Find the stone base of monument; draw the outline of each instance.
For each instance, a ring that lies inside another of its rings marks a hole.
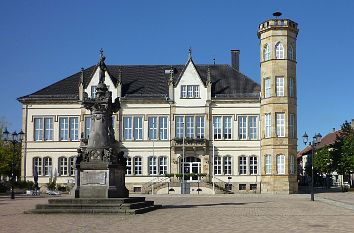
[[[161,207],[161,205],[154,205],[154,201],[146,201],[144,197],[131,197],[129,198],[87,198],[82,198],[68,199],[64,198],[60,199],[49,199],[47,204],[37,204],[35,209],[29,210],[23,213],[30,214],[128,214],[126,215],[135,214],[142,214],[156,209]]]

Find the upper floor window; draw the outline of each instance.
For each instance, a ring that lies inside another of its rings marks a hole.
[[[200,96],[199,90],[199,86],[197,85],[181,85],[181,98],[199,98]]]
[[[62,141],[78,141],[79,139],[79,121],[78,117],[60,117],[59,120],[59,140]]]
[[[51,117],[38,117],[34,118],[34,140],[37,141],[52,141],[53,139],[53,118]]]
[[[280,97],[284,96],[284,77],[276,77],[276,96],[280,96]]]
[[[277,137],[285,137],[285,113],[276,113],[276,123]]]
[[[265,96],[263,97],[267,98],[271,97],[271,80],[270,78],[266,78],[264,81],[265,85],[265,90],[264,90],[265,92]]]
[[[285,156],[281,154],[279,155],[277,155],[277,174],[285,174]]]
[[[266,61],[270,60],[270,48],[268,44],[266,44],[263,49],[263,60]]]
[[[69,174],[70,176],[74,176],[75,174],[75,157],[71,156],[73,157],[69,157]]]
[[[183,136],[189,138],[196,138],[203,139],[205,130],[204,116],[176,116],[175,121],[176,119],[176,138],[182,138]]]
[[[267,154],[269,155],[265,155],[265,174],[271,174],[272,163],[271,159],[271,155]]]
[[[123,135],[125,140],[142,140],[143,138],[143,117],[141,116],[133,116],[135,117],[130,116],[128,117],[123,117]]]
[[[257,117],[255,116],[240,116],[238,117],[239,135],[239,139],[242,140],[256,140],[257,138]]]
[[[294,60],[294,50],[292,46],[293,45],[288,45],[288,59],[290,60]]]
[[[91,86],[91,98],[96,98],[97,86]]]
[[[270,129],[272,129],[271,126],[271,115],[272,114],[268,113],[266,114],[265,115],[265,138],[267,138],[271,137],[272,130]]]
[[[92,117],[90,116],[85,116],[84,121],[84,136],[87,140],[89,137],[89,136],[91,129],[92,121]]]
[[[232,139],[232,125],[233,121],[232,120],[232,116],[214,116],[213,119],[214,139],[226,139],[224,140]]]
[[[284,59],[284,48],[282,44],[283,43],[278,42],[275,47],[275,55],[276,59]]]

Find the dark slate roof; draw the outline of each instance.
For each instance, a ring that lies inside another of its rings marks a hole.
[[[184,69],[185,65],[107,65],[108,72],[112,78],[113,83],[116,85],[121,71],[122,91],[122,98],[160,97],[164,97],[168,96],[168,87],[169,73],[165,73],[165,70],[170,70],[172,66],[174,70],[174,83],[176,84],[181,73]],[[246,76],[234,69],[229,65],[195,65],[198,71],[204,84],[206,83],[208,66],[210,67],[212,86],[212,97],[222,99],[229,98],[233,99],[242,98],[259,98],[260,86],[255,82]],[[66,99],[77,100],[79,95],[79,86],[81,71],[29,95],[18,98],[20,102],[28,100],[36,100],[40,99],[44,100],[51,99]],[[84,70],[84,86],[87,87],[97,67],[96,65]]]

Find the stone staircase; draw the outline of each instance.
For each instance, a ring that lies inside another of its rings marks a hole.
[[[154,205],[154,201],[146,201],[144,197],[132,197],[130,198],[113,198],[101,199],[93,198],[61,199],[49,199],[47,204],[37,204],[35,209],[30,210],[23,212],[26,214],[124,214],[128,215],[133,214],[142,214],[156,209],[161,207],[161,205]]]

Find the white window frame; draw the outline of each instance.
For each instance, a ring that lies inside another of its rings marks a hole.
[[[97,90],[97,86],[91,86],[91,98],[96,98]]]
[[[199,86],[198,85],[194,85],[193,88],[193,90],[194,94],[193,92],[194,98],[199,98]]]
[[[270,60],[270,53],[271,55],[270,50],[270,46],[267,44],[266,43],[263,49],[263,60],[266,61]]]
[[[133,132],[134,134],[133,133],[134,140],[143,140],[143,117],[141,116],[134,116],[133,119]]]
[[[246,175],[247,173],[247,157],[243,155],[241,157],[240,155],[238,159],[239,161],[239,175]]]
[[[166,156],[162,156],[160,157],[159,158],[159,175],[165,175],[167,172],[167,158]]]
[[[266,154],[265,157],[265,174],[269,175],[270,174],[272,173],[272,156],[270,154]]]
[[[187,86],[185,85],[181,85],[181,98],[187,98]]]
[[[37,174],[38,176],[42,176],[43,169],[42,164],[42,158],[38,157],[34,157],[33,160],[33,177],[35,173],[34,171],[35,169],[37,170]]]
[[[232,116],[223,116],[223,138],[226,140],[231,140],[232,138]]]
[[[238,136],[239,140],[247,140],[247,129],[248,131],[247,122],[247,116],[238,116]]]
[[[197,116],[195,117],[196,123],[196,138],[199,139],[204,139],[205,137],[205,125],[204,116]]]
[[[284,59],[284,47],[282,43],[280,42],[278,42],[275,47],[275,58],[278,59]]]
[[[258,120],[257,116],[248,116],[248,136],[249,140],[257,140],[258,138],[258,133],[257,135],[258,130],[258,126],[257,124]]]
[[[126,160],[126,175],[132,175],[132,159],[131,157],[127,157]]]
[[[160,116],[159,119],[159,130],[160,140],[168,140],[168,117],[166,116]]]
[[[276,96],[279,97],[283,97],[285,95],[284,90],[284,81],[285,81],[283,76],[277,76],[276,79]]]
[[[89,116],[85,116],[84,119],[84,127],[85,127],[84,131],[84,135],[85,139],[88,139],[89,137],[90,131],[91,133],[92,123],[92,117],[91,115]]]
[[[249,163],[250,175],[257,175],[258,173],[258,160],[257,156],[253,155],[254,156],[250,156],[249,159]]]
[[[66,157],[60,157],[58,162],[59,166],[59,176],[68,176],[68,158]]]
[[[76,157],[72,156],[70,158],[69,156],[68,162],[69,160],[68,164],[69,168],[68,175],[71,176],[75,176],[75,158]]]
[[[265,93],[264,98],[270,98],[271,96],[271,79],[269,78],[265,78],[264,83],[265,81]]]
[[[158,169],[157,161],[157,157],[155,156],[151,156],[149,157],[148,158],[148,171],[150,176],[156,176],[158,173],[157,169]]]
[[[213,129],[214,133],[213,131],[214,139],[217,140],[221,140],[222,138],[222,117],[220,116],[213,116]]]
[[[142,157],[139,156],[135,156],[133,160],[134,162],[134,175],[142,175]]]
[[[187,85],[187,98],[194,98],[194,93],[193,88],[194,90],[193,85]]]
[[[133,140],[133,117],[131,116],[124,116],[123,119],[123,136],[124,140]]]
[[[214,175],[222,175],[222,160],[221,156],[214,156]]]
[[[195,138],[195,117],[193,116],[185,116],[185,120],[186,124],[185,129],[186,127],[186,132],[185,137],[188,138]]]
[[[75,116],[75,117],[62,116],[60,117],[59,118],[59,141],[79,141],[79,118]]]
[[[176,138],[183,138],[184,136],[184,116],[177,116],[175,117],[176,131]]]
[[[283,175],[284,173],[285,175],[285,155],[281,154],[277,155],[277,174]]]
[[[230,156],[225,156],[224,159],[224,174],[227,175],[232,175],[232,157]]]
[[[276,113],[276,127],[277,137],[285,137],[285,113]]]
[[[52,171],[53,173],[52,168],[53,168],[52,165],[53,165],[52,158],[50,157],[44,157],[43,160],[43,175],[46,176],[50,176],[51,174]]]
[[[271,113],[266,113],[265,116],[265,138],[270,138],[272,134],[271,119]]]

